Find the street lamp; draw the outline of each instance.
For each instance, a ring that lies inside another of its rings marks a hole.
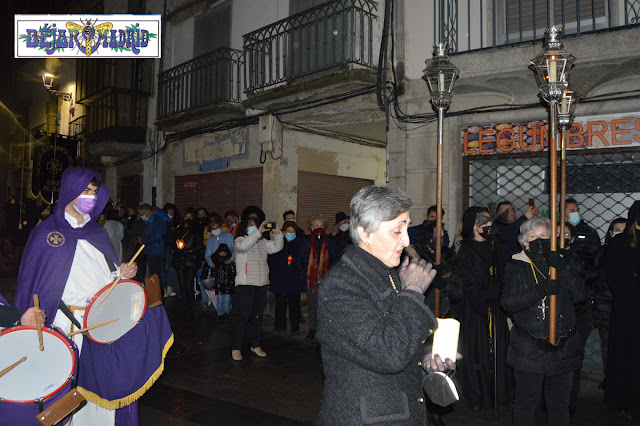
[[[71,93],[62,92],[52,89],[53,84],[55,76],[49,73],[44,73],[42,76],[43,85],[50,93],[54,94],[59,97],[66,101],[72,102],[72,97]]]
[[[563,93],[568,85],[569,72],[575,60],[574,56],[563,50],[564,46],[560,40],[561,30],[553,27],[545,31],[544,52],[532,60],[530,66],[536,73],[536,78],[540,91],[539,95],[549,104],[549,130],[550,174],[551,183],[550,187],[551,233],[551,251],[557,251],[557,129],[556,105],[562,99]],[[554,346],[556,342],[556,296],[551,294],[549,308],[550,333],[549,340]],[[550,267],[550,279],[557,279],[557,269]],[[544,299],[541,308],[545,309]]]
[[[459,74],[459,70],[449,61],[447,44],[443,43],[434,45],[433,58],[425,61],[427,66],[423,71],[423,78],[427,84],[430,94],[432,103],[438,112],[438,137],[437,160],[437,184],[436,207],[436,257],[435,261],[436,265],[440,265],[441,259],[442,236],[440,231],[442,228],[442,208],[443,174],[443,130],[444,112],[449,106],[451,102],[453,88],[456,80]],[[439,314],[439,290],[436,288],[435,299],[435,312],[436,318]]]
[[[571,89],[568,85],[562,95],[561,100],[558,106],[558,125],[561,130],[561,175],[560,179],[561,185],[560,192],[561,196],[560,207],[560,217],[562,218],[560,222],[560,240],[559,242],[561,250],[565,248],[565,225],[564,214],[566,207],[566,158],[567,136],[567,131],[572,126],[575,116],[575,111],[577,104],[581,97],[581,95]]]

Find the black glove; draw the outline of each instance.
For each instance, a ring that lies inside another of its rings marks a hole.
[[[546,280],[542,283],[540,285],[541,292],[543,296],[554,295],[560,294],[559,293],[560,287],[558,281],[555,279],[552,280],[551,279],[547,280]]]
[[[444,272],[444,268],[440,265],[433,265],[433,270],[434,268],[437,272],[437,273],[434,279],[431,284],[431,287],[442,290],[446,287],[446,283],[443,277]]]
[[[558,252],[550,251],[548,257],[548,265],[551,267],[558,269],[560,266],[562,262],[562,257],[560,253]]]

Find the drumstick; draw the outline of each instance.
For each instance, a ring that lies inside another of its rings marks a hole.
[[[39,318],[37,314],[35,316],[38,337],[39,343],[39,347],[40,351],[44,351],[42,332],[42,325]],[[39,299],[37,294],[33,294],[34,307],[39,309]]]
[[[13,369],[21,363],[27,360],[27,356],[23,357],[19,360],[13,364],[1,371],[0,372],[0,377],[1,377]]]
[[[121,273],[119,277],[114,282],[106,293],[99,302],[97,306],[99,307],[110,293],[118,282],[122,279],[123,275],[123,273]],[[129,262],[127,266],[131,266],[132,264],[141,252],[145,246],[144,244],[143,244]]]
[[[117,318],[99,324],[88,327],[66,334],[66,337],[70,337],[83,332],[108,324],[113,322],[119,320],[119,318]]]

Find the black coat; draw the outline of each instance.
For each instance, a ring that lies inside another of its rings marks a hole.
[[[203,233],[189,226],[181,225],[176,230],[177,239],[182,239],[184,243],[184,247],[181,249],[174,245],[172,249],[174,254],[173,265],[176,268],[192,268],[196,270],[200,268],[204,252]]]
[[[637,391],[640,386],[640,366],[636,361],[637,354],[640,353],[640,340],[638,336],[638,326],[640,322],[640,309],[638,305],[640,298],[640,244],[633,248],[627,243],[628,233],[626,231],[610,240],[606,266],[607,280],[613,296],[612,313],[609,340],[609,346],[606,373],[605,402],[614,408],[623,409],[635,408],[637,404]],[[640,230],[635,230],[636,235],[640,239]]]
[[[306,287],[306,283],[299,259],[301,252],[302,240],[297,238],[290,242],[285,240],[284,246],[282,250],[276,253],[268,255],[267,262],[268,262],[270,279],[269,291],[278,294],[292,294],[304,292]],[[291,262],[289,262],[289,256],[291,256]]]
[[[230,254],[224,257],[214,254],[212,257],[214,267],[211,272],[214,279],[215,293],[218,294],[235,294],[235,285],[236,267],[235,262],[225,263],[226,260],[230,260]]]
[[[426,409],[420,400],[423,396],[421,382],[423,374],[419,363],[425,354],[423,342],[434,330],[437,323],[431,311],[425,305],[423,295],[402,289],[398,272],[385,266],[378,259],[356,246],[349,246],[340,261],[329,272],[319,287],[317,340],[321,343],[323,367],[325,378],[322,403],[318,420],[319,425],[354,424],[375,424],[426,425]],[[392,287],[390,276],[394,278],[399,294]]]
[[[505,314],[499,307],[499,298],[502,282],[503,267],[500,248],[496,240],[492,239],[482,242],[465,239],[462,243],[457,256],[456,274],[464,286],[464,296],[459,308],[459,319],[461,323],[459,342],[459,352],[465,357],[457,364],[459,372],[456,376],[460,382],[461,399],[469,406],[489,408],[494,406],[494,380],[497,384],[498,404],[509,404],[512,384],[511,373],[506,364],[506,357],[509,341],[509,333]]]
[[[596,265],[599,260],[598,256],[600,252],[601,243],[600,238],[596,230],[590,226],[583,220],[575,227],[574,243],[571,245],[577,245],[577,252],[584,252],[580,255],[591,257]]]
[[[558,270],[558,282],[560,286],[560,292],[557,296],[556,327],[558,345],[554,347],[548,342],[549,332],[549,297],[545,301],[546,308],[544,316],[540,307],[544,296],[541,287],[537,284],[532,271],[532,267],[524,251],[514,256],[505,269],[505,276],[501,302],[503,309],[512,315],[514,323],[511,333],[511,339],[506,362],[515,369],[528,372],[548,375],[579,369],[581,361],[579,340],[575,332],[575,316],[574,303],[584,302],[589,296],[589,292],[583,281],[572,266],[564,260]],[[537,264],[538,268],[548,277],[548,266]],[[545,278],[538,274],[538,282],[542,283]]]

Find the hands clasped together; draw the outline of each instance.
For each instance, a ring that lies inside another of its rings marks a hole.
[[[402,263],[399,274],[402,282],[402,288],[424,294],[436,276],[437,271],[433,268],[431,264],[422,259],[412,259],[410,262],[408,257],[406,257]]]

